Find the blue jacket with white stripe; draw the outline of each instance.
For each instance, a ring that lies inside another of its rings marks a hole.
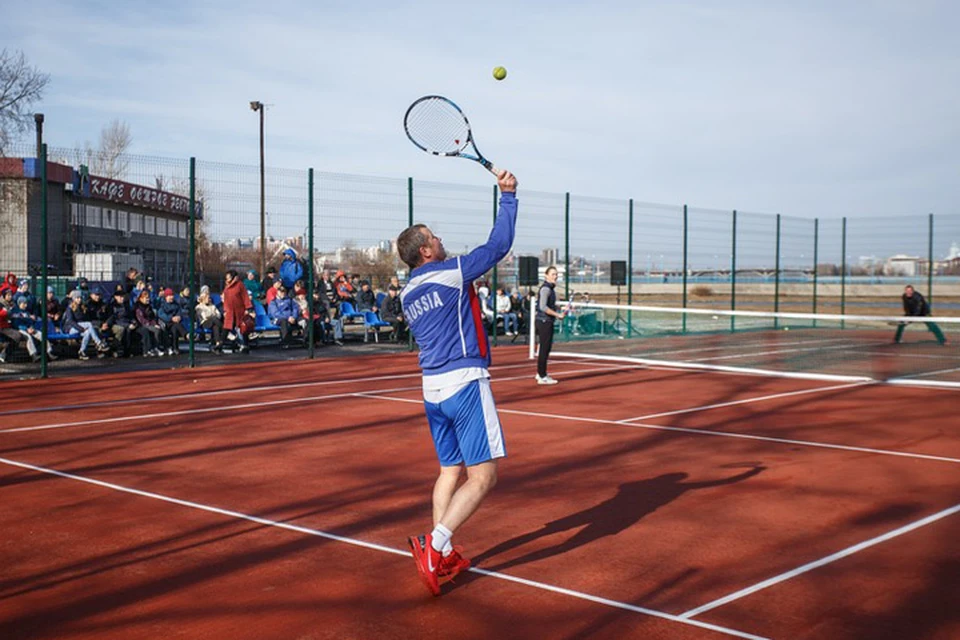
[[[487,242],[466,255],[439,262],[431,262],[412,270],[410,280],[401,293],[404,316],[420,348],[419,363],[425,375],[435,375],[469,367],[488,367],[491,361],[488,338],[484,329],[481,309],[472,282],[494,267],[509,251],[514,241],[517,212],[517,200],[514,193],[506,192],[501,195],[498,215]]]

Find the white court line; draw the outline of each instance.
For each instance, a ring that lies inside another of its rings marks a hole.
[[[769,587],[854,554],[858,552],[907,533],[954,514],[960,512],[960,505],[956,505],[912,523],[852,546],[830,555],[791,570],[683,613],[679,617],[689,619],[711,610]]]
[[[319,530],[264,518],[243,513],[154,493],[13,460],[0,458],[0,462],[7,465],[94,485],[104,488],[241,520],[318,537],[359,547],[410,558],[410,552],[353,538],[333,534]],[[470,571],[493,578],[501,579],[595,603],[714,631],[749,640],[768,640],[763,637],[708,623],[687,619],[668,613],[637,606],[502,573],[471,567]]]
[[[357,392],[344,392],[338,393],[259,402],[164,412],[107,418],[101,418],[88,420],[21,427],[0,430],[0,434],[47,430],[147,419],[154,419],[213,412],[224,412],[245,409],[266,407],[280,405],[312,402],[350,397],[358,397],[363,395]],[[372,391],[376,393],[390,393],[422,389],[422,385],[419,385]],[[502,382],[531,379],[530,375],[503,378],[491,378],[491,382]],[[596,372],[596,368],[557,372],[557,375],[563,375]],[[604,369],[638,369],[638,366],[609,366]]]
[[[599,354],[603,359],[610,361],[662,366],[677,369],[686,369],[728,372],[743,375],[755,375],[769,377],[844,382],[873,382],[871,378],[864,376],[854,376],[810,373],[741,367],[703,364],[692,362],[673,362],[634,357],[618,356],[611,356]],[[573,352],[559,352],[553,352],[553,355],[577,358],[579,353]]]
[[[579,417],[508,409],[497,408],[497,412],[547,419],[590,423],[650,430],[682,433],[695,435],[725,437],[816,448],[821,448],[855,452],[960,464],[960,459],[926,454],[903,452],[846,445],[833,444],[756,435],[661,425],[608,420],[596,418]],[[364,397],[400,402],[420,402],[407,399],[376,395],[376,392],[356,394]]]
[[[884,344],[879,342],[874,342],[861,345],[851,343],[825,347],[821,346],[812,346],[803,348],[781,349],[777,349],[765,351],[741,353],[736,354],[692,359],[688,362],[705,362],[719,360],[741,359],[766,356],[787,353],[814,352],[837,350],[859,350],[862,346]]]
[[[721,403],[706,405],[680,410],[645,415],[634,418],[630,418],[619,421],[626,423],[634,421],[643,420],[708,410],[744,404],[759,402],[787,397],[863,386],[872,383],[852,383],[838,385],[793,391]]]
[[[960,382],[941,381],[929,380],[922,380],[899,378],[886,380],[886,384],[906,386],[917,388],[925,388],[946,389],[955,390],[960,389]]]
[[[808,339],[789,342],[778,342],[772,345],[772,341],[750,342],[739,342],[735,344],[730,343],[720,346],[690,348],[667,350],[660,350],[654,349],[646,353],[646,355],[654,356],[671,355],[685,353],[692,353],[706,351],[721,351],[734,349],[741,351],[745,348],[754,348],[785,347],[803,345],[810,345],[813,341]],[[850,344],[850,340],[832,339],[815,341],[817,345],[825,345],[833,343],[839,343]],[[657,339],[654,335],[653,339]]]

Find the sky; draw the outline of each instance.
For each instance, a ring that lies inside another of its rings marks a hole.
[[[490,159],[518,175],[522,189],[812,217],[960,213],[960,120],[955,116],[960,99],[960,4],[948,1],[772,1],[500,2],[214,2],[7,2],[0,25],[0,46],[21,51],[52,79],[42,103],[47,143],[68,148],[98,139],[100,129],[117,117],[132,127],[132,153],[254,165],[259,162],[258,116],[249,109],[250,100],[266,102],[266,157],[268,166],[480,185],[490,185],[490,176],[474,163],[429,156],[413,147],[403,134],[402,117],[408,105],[421,95],[439,93],[457,101],[469,116],[479,148]],[[507,80],[495,82],[491,70],[500,64],[509,70]]]

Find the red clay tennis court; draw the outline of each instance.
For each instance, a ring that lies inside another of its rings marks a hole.
[[[0,638],[246,638],[581,637],[696,638],[959,638],[960,440],[957,436],[957,390],[854,382],[832,382],[557,358],[550,367],[560,386],[537,387],[524,347],[500,347],[491,370],[509,452],[495,492],[456,536],[477,565],[432,599],[418,579],[405,539],[428,528],[436,462],[423,414],[415,355],[358,357],[0,384],[6,407],[0,414],[0,482],[3,492],[0,592]]]

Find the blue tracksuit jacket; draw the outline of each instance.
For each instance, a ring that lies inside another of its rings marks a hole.
[[[498,215],[487,242],[464,256],[428,263],[413,270],[409,281],[400,294],[406,320],[420,348],[419,363],[425,375],[435,375],[470,367],[488,367],[490,363],[489,342],[483,326],[481,309],[472,282],[494,267],[509,251],[514,241],[517,212],[517,200],[514,193],[502,193]]]

